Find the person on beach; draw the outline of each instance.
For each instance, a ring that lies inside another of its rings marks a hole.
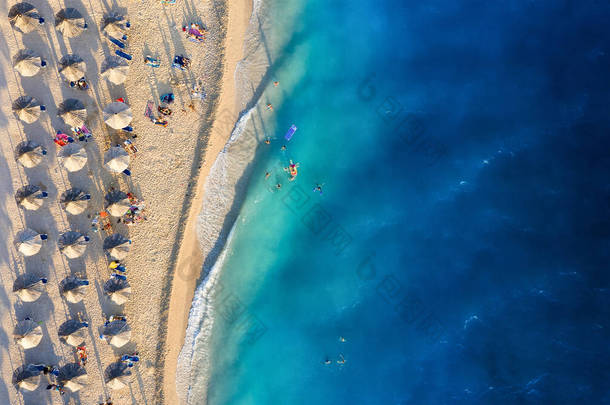
[[[99,405],[113,405],[112,399],[109,396],[106,401],[102,403],[99,403]]]
[[[109,276],[112,278],[114,278],[122,280],[127,280],[127,277],[124,275],[122,275],[117,273],[113,273]]]
[[[87,362],[87,358],[88,358],[85,346],[78,346],[76,349],[76,355],[78,359],[79,364],[83,367],[85,367]]]
[[[121,356],[120,361],[127,364],[128,367],[133,367],[136,362],[139,362],[139,356],[137,356],[137,352],[133,354],[135,355],[128,355],[126,354]]]
[[[65,389],[64,391],[63,386],[56,384],[50,384],[45,388],[48,390],[55,390],[59,392],[61,396],[65,394]]]
[[[126,270],[125,266],[121,264],[120,263],[118,260],[114,260],[116,261],[112,261],[109,265],[109,268],[112,270],[116,270],[122,272],[120,273],[124,273]]]

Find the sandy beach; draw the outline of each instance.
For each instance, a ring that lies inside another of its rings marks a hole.
[[[64,2],[33,0],[32,4],[47,21],[33,32],[24,35],[13,30],[6,17],[0,19],[3,41],[0,58],[1,135],[0,186],[2,197],[0,208],[0,228],[6,237],[0,245],[0,355],[0,402],[14,404],[67,403],[99,403],[111,395],[115,404],[150,404],[177,403],[175,388],[176,357],[181,347],[190,304],[202,261],[194,226],[202,202],[203,186],[209,169],[231,133],[231,125],[214,125],[215,111],[230,111],[234,120],[238,113],[234,83],[235,65],[241,57],[243,37],[251,10],[250,2],[196,2],[181,0],[170,6],[157,1],[82,2],[78,0]],[[129,227],[113,219],[111,231],[123,234],[132,241],[129,254],[123,261],[133,292],[123,308],[109,303],[102,288],[111,273],[101,245],[106,231],[91,232],[91,217],[104,208],[104,195],[112,187],[131,193],[145,202],[147,220]],[[89,322],[86,344],[89,355],[87,366],[88,384],[83,390],[60,397],[57,392],[45,390],[46,376],[34,392],[18,392],[11,382],[13,370],[26,363],[42,363],[62,366],[75,361],[73,348],[60,342],[56,331],[66,320],[78,317]],[[86,166],[78,172],[68,172],[59,165],[52,137],[56,130],[69,131],[69,127],[57,115],[57,106],[68,97],[81,100],[87,108],[87,125],[94,137],[84,145],[88,158]],[[131,176],[112,174],[102,167],[102,156],[109,146],[126,136],[104,125],[101,110],[120,96],[133,110],[134,143],[139,151],[131,159]],[[102,17],[112,11],[126,15],[130,22],[126,52],[133,56],[126,82],[118,86],[100,77],[100,68],[105,58],[117,48],[105,38],[101,30]],[[85,61],[90,89],[86,91],[71,89],[58,74],[58,60],[68,53],[77,54]],[[123,354],[137,352],[141,360],[133,368],[127,389],[112,391],[105,385],[104,370]],[[123,314],[132,328],[131,342],[119,349],[114,349],[98,337],[106,316]],[[87,30],[76,38],[65,38],[54,28],[54,16],[62,6],[77,8],[88,24]],[[22,302],[12,291],[14,280],[23,273],[48,277],[45,293],[35,302]],[[24,350],[12,341],[13,327],[26,316],[42,324],[43,338],[37,347]],[[69,260],[57,250],[58,235],[68,230],[75,230],[89,235],[91,239],[83,257]],[[47,61],[47,67],[34,77],[22,77],[13,70],[12,56],[22,48],[32,49]],[[148,100],[159,104],[159,95],[170,91],[176,94],[167,128],[154,124],[143,115]],[[37,255],[23,258],[12,243],[17,233],[26,228],[50,235]],[[44,161],[35,168],[24,168],[15,161],[14,151],[17,144],[27,140],[38,142],[48,151]],[[28,124],[19,121],[11,110],[12,102],[24,95],[33,96],[47,107],[36,122]],[[23,211],[15,202],[14,191],[27,184],[39,185],[50,195],[37,211]],[[80,187],[92,195],[87,211],[79,215],[66,214],[59,203],[60,194],[72,187]],[[90,283],[82,303],[70,304],[60,295],[59,282],[70,274],[86,277]],[[192,22],[203,23],[208,31],[204,44],[188,41],[180,27]],[[178,53],[192,59],[190,71],[182,72],[171,68],[171,61]],[[190,87],[199,81],[207,93],[205,101],[191,100]],[[160,59],[161,67],[151,68],[141,61],[146,53]],[[0,6],[0,12],[5,16],[14,2]]]

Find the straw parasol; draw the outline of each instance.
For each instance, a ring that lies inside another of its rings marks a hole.
[[[81,256],[84,252],[88,241],[87,237],[80,233],[75,231],[69,231],[64,233],[59,237],[58,242],[59,250],[67,257],[73,259]]]
[[[114,347],[119,348],[123,346],[129,342],[131,337],[131,329],[127,322],[123,320],[116,320],[109,323],[104,327],[102,336],[106,339],[108,343]]]
[[[44,148],[35,142],[31,141],[25,141],[18,144],[15,153],[15,157],[18,162],[27,168],[32,168],[36,166],[42,162],[44,156],[47,152]]]
[[[125,19],[123,15],[116,13],[111,13],[104,16],[102,23],[104,33],[108,36],[114,38],[119,39],[123,39],[123,36],[126,35],[127,31],[129,27],[129,23]]]
[[[87,118],[87,114],[85,106],[80,100],[76,99],[67,99],[60,104],[58,110],[58,114],[66,123],[72,127],[76,127],[80,128],[84,125]]]
[[[74,37],[79,35],[88,27],[83,17],[79,11],[73,8],[66,8],[60,10],[55,16],[55,23],[56,29],[60,31],[64,36],[69,37]]]
[[[28,210],[36,210],[42,206],[44,194],[39,186],[31,185],[27,185],[17,190],[15,197],[17,204]]]
[[[42,339],[43,335],[41,326],[37,323],[29,319],[24,320],[19,322],[15,327],[13,333],[13,337],[15,342],[23,347],[23,349],[28,349],[36,347]]]
[[[41,296],[45,289],[43,284],[46,284],[47,280],[38,276],[31,274],[22,274],[16,278],[13,287],[13,292],[15,292],[22,301],[27,302],[34,302]]]
[[[41,105],[39,101],[33,97],[27,96],[21,96],[15,100],[12,106],[13,111],[21,121],[30,124],[36,121],[39,117],[41,111],[45,110],[45,107]]]
[[[82,190],[77,188],[67,189],[60,197],[60,202],[63,208],[69,213],[73,215],[78,215],[85,211],[86,208],[91,197]]]
[[[83,147],[75,143],[71,143],[62,148],[61,149],[58,154],[58,161],[67,171],[71,172],[75,172],[83,168],[87,161],[87,154]]]
[[[76,347],[80,346],[85,340],[88,324],[75,319],[72,319],[67,321],[60,326],[58,330],[58,334],[60,341],[66,344],[71,346]]]
[[[63,75],[67,80],[75,82],[84,77],[86,71],[86,67],[85,63],[81,57],[75,54],[67,54],[60,59],[59,64],[59,73]]]
[[[89,280],[78,278],[73,276],[69,276],[60,282],[60,293],[65,297],[68,302],[73,303],[77,303],[83,300],[86,294],[86,288],[89,284]]]
[[[107,204],[106,209],[112,216],[119,217],[123,216],[129,209],[131,205],[127,194],[118,190],[108,192],[105,197],[105,199]]]
[[[129,246],[132,242],[120,234],[114,233],[104,239],[103,243],[103,247],[108,253],[112,257],[117,260],[121,260],[126,256],[129,251]]]
[[[41,372],[39,368],[32,364],[28,364],[20,367],[15,370],[13,374],[12,382],[18,390],[34,391],[38,386],[40,382],[40,374]]]
[[[127,62],[122,58],[113,55],[107,58],[102,65],[101,72],[101,76],[105,78],[109,81],[115,84],[121,84],[125,82],[129,70],[129,66]]]
[[[23,2],[14,5],[9,11],[8,15],[11,26],[22,33],[28,33],[34,31],[38,26],[44,22],[44,20],[38,13],[34,6],[28,3]]]
[[[69,363],[59,369],[58,381],[64,386],[64,388],[68,389],[72,392],[76,392],[80,390],[86,386],[88,378],[86,370],[77,363]]]
[[[113,277],[108,280],[104,285],[104,290],[105,294],[109,296],[110,300],[118,305],[122,305],[127,302],[131,294],[131,288],[127,280],[118,279]]]
[[[118,390],[126,387],[129,383],[129,378],[131,375],[131,371],[128,366],[128,365],[122,362],[116,362],[109,365],[106,369],[104,373],[105,377],[106,385],[113,390]]]
[[[129,164],[130,158],[128,152],[123,148],[119,146],[114,146],[107,151],[104,156],[104,164],[108,170],[115,172],[120,173],[127,169]]]
[[[121,129],[129,125],[132,120],[132,112],[130,108],[126,103],[115,101],[106,106],[103,111],[103,116],[105,123],[109,126],[114,129]]]
[[[38,253],[42,247],[43,235],[31,229],[27,228],[22,231],[18,233],[15,242],[16,247],[19,252],[25,256],[32,256]],[[46,235],[44,237],[46,240]]]
[[[29,49],[25,49],[19,51],[14,58],[14,67],[17,72],[21,75],[25,77],[30,77],[35,75],[39,72],[42,67],[46,66],[46,62],[42,60],[42,58],[33,51]]]

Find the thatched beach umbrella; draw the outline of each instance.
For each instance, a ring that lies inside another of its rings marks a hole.
[[[82,190],[77,188],[73,188],[65,191],[60,197],[60,202],[63,208],[69,213],[73,215],[78,215],[85,211],[86,208],[91,197]]]
[[[37,323],[29,319],[25,319],[17,324],[14,329],[13,334],[14,341],[25,349],[29,349],[37,346],[40,342],[42,340],[43,334],[41,326]]]
[[[60,31],[64,36],[69,37],[74,37],[79,35],[88,27],[81,13],[77,10],[73,8],[66,8],[60,10],[55,16],[55,23],[56,29]]]
[[[34,31],[40,24],[44,23],[44,19],[40,16],[34,6],[25,2],[18,3],[11,7],[8,14],[10,23],[13,28],[22,33],[28,33]]]
[[[122,305],[127,302],[131,294],[131,289],[130,284],[125,280],[112,277],[104,285],[104,290],[105,294],[109,296],[110,300],[118,305]]]
[[[88,378],[86,370],[77,363],[69,363],[59,369],[59,374],[57,379],[64,387],[72,392],[76,392],[80,390],[86,386]]]
[[[42,191],[39,186],[31,185],[27,185],[17,190],[15,197],[17,204],[24,208],[28,210],[36,210],[42,206],[44,200],[43,199],[47,197],[47,193]]]
[[[117,56],[111,56],[106,59],[102,65],[101,70],[101,76],[105,78],[109,81],[115,84],[120,84],[124,83],[127,77],[129,69],[129,65],[124,59]]]
[[[12,381],[13,385],[19,390],[32,391],[36,390],[40,382],[40,378],[41,370],[36,366],[32,364],[28,364],[20,367],[15,370],[13,374]]]
[[[121,260],[128,254],[131,241],[126,238],[118,233],[114,233],[104,239],[103,243],[103,247],[111,257],[117,260]]]
[[[119,146],[114,146],[107,151],[104,156],[104,164],[107,169],[113,172],[120,173],[127,169],[129,165],[130,159],[128,152],[123,148]]]
[[[15,157],[18,162],[27,168],[31,168],[36,166],[42,162],[43,158],[47,152],[44,148],[35,142],[31,141],[25,141],[18,144],[15,153]]]
[[[108,192],[105,197],[106,203],[106,209],[112,216],[119,217],[123,216],[129,209],[131,205],[127,194],[123,192],[118,190]]]
[[[17,277],[13,285],[13,290],[22,301],[27,302],[34,302],[41,296],[45,289],[44,285],[47,283],[47,279],[31,274],[23,274]]]
[[[120,362],[116,362],[109,365],[106,369],[104,373],[105,377],[106,385],[113,390],[118,390],[126,387],[129,383],[129,378],[131,375],[131,371],[127,364]]]
[[[82,234],[78,232],[74,231],[69,231],[64,233],[59,237],[58,242],[59,250],[67,257],[73,259],[81,256],[84,252],[86,248],[89,238]]]
[[[72,127],[76,127],[80,128],[84,125],[87,118],[87,114],[85,106],[80,100],[76,99],[67,99],[60,104],[58,110],[58,114],[66,123]]]
[[[60,293],[65,297],[68,302],[73,303],[77,303],[83,300],[86,294],[86,288],[89,284],[89,280],[78,278],[73,276],[69,276],[60,282]]]
[[[75,172],[83,168],[87,161],[87,153],[83,147],[76,143],[71,143],[61,148],[58,154],[58,161],[67,171],[71,172]]]
[[[84,343],[87,331],[88,324],[75,319],[71,319],[59,326],[58,332],[59,340],[64,343],[73,347],[77,347]]]
[[[106,35],[113,38],[119,39],[123,39],[123,36],[126,35],[128,29],[130,25],[123,15],[116,13],[112,12],[104,16],[102,23],[103,30]]]
[[[103,333],[100,337],[104,339],[111,345],[117,348],[119,348],[123,346],[129,342],[131,337],[131,329],[127,322],[123,320],[114,320],[106,325],[103,330]]]
[[[26,77],[30,77],[35,75],[39,72],[42,67],[46,66],[46,62],[38,55],[32,50],[28,49],[24,49],[19,51],[14,58],[14,67],[17,72],[22,76]]]
[[[31,229],[27,228],[18,233],[15,240],[15,245],[19,252],[25,256],[32,256],[38,253],[41,249],[43,240],[47,239],[47,234],[41,234]]]
[[[13,111],[21,121],[30,124],[36,121],[40,117],[40,112],[46,110],[46,107],[42,105],[38,100],[33,97],[27,96],[21,96],[15,100],[12,105]]]
[[[79,56],[75,54],[67,54],[60,59],[59,64],[59,73],[63,76],[69,81],[75,82],[84,77],[86,72],[86,66],[84,60]]]
[[[109,126],[114,129],[120,129],[124,128],[129,125],[132,120],[132,112],[130,108],[126,103],[116,101],[111,103],[104,108],[103,113],[104,122]]]

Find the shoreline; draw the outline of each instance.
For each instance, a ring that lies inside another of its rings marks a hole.
[[[239,115],[238,101],[236,97],[235,72],[237,64],[243,57],[244,41],[253,5],[251,0],[243,0],[243,2],[226,2],[226,11],[228,19],[226,30],[223,63],[223,71],[219,96],[210,133],[197,179],[181,241],[175,241],[180,245],[177,258],[171,273],[169,305],[166,313],[167,317],[165,338],[161,344],[160,352],[164,358],[161,396],[163,403],[182,403],[179,399],[176,384],[177,361],[184,342],[190,309],[197,283],[201,275],[204,259],[197,232],[198,215],[201,211],[205,192],[205,182],[218,155],[228,140]],[[220,114],[230,114],[231,119],[218,120]],[[228,126],[227,121],[232,121],[233,125]]]

